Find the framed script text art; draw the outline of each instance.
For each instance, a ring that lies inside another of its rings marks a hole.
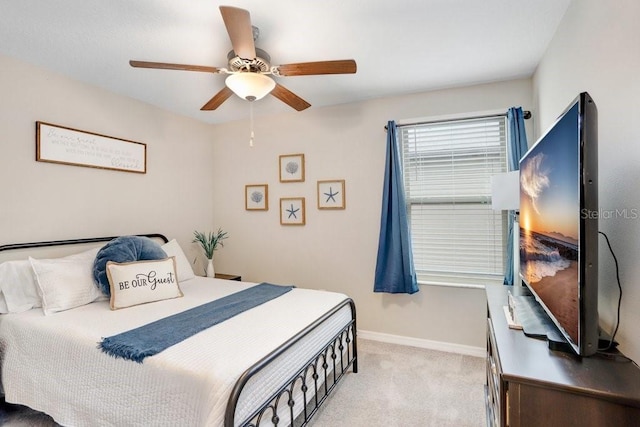
[[[346,205],[345,190],[345,180],[324,180],[317,182],[317,193],[318,209],[345,209]]]
[[[279,155],[279,166],[280,182],[305,182],[305,175],[304,154],[290,154],[288,155]]]
[[[280,221],[281,225],[305,225],[305,198],[280,198]]]
[[[268,211],[268,184],[253,184],[245,186],[245,210],[257,210]]]
[[[38,121],[36,121],[36,161],[114,170],[146,174],[146,144],[79,130]]]

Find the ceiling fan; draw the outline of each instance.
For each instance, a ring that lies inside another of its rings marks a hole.
[[[132,67],[143,68],[181,70],[203,72],[228,75],[225,81],[226,86],[217,93],[203,106],[200,110],[215,110],[234,93],[240,97],[249,101],[254,101],[270,94],[298,111],[311,107],[309,103],[275,81],[270,75],[282,77],[310,75],[337,74],[348,74],[355,73],[357,68],[354,60],[337,60],[299,63],[271,66],[270,57],[264,50],[255,47],[255,42],[260,34],[258,28],[252,26],[249,12],[243,9],[229,6],[219,6],[233,49],[227,56],[228,68],[222,68],[207,66],[140,61],[134,60],[128,61]]]

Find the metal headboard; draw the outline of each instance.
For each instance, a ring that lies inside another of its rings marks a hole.
[[[110,237],[101,237],[93,238],[73,239],[67,240],[47,241],[39,242],[19,243],[3,245],[0,245],[0,252],[5,251],[23,249],[55,246],[59,246],[79,244],[93,243],[106,242],[114,239],[120,236],[114,236]],[[155,233],[149,234],[141,234],[135,235],[141,237],[156,238],[160,239],[167,243],[168,239],[163,234]]]

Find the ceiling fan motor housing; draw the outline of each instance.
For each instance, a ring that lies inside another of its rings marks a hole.
[[[256,58],[241,58],[232,50],[227,54],[229,69],[235,72],[240,71],[267,72],[270,68],[270,61],[271,59],[269,54],[260,48],[255,48],[256,54]]]

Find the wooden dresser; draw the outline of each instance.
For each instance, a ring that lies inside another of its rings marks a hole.
[[[507,286],[487,286],[488,317],[487,332],[487,377],[485,391],[488,426],[556,426],[597,427],[614,426],[640,426],[640,370],[636,364],[625,359],[620,353],[609,356],[595,355],[587,358],[583,358],[549,349],[546,341],[528,337],[520,330],[510,329],[507,324],[503,308],[507,303],[507,292],[512,288]]]

